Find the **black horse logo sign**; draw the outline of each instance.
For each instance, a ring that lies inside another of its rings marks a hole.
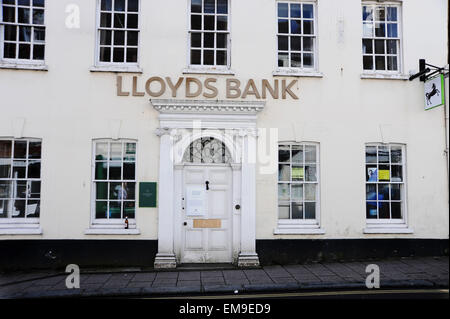
[[[432,87],[430,92],[425,92],[426,100],[427,105],[431,104],[431,97],[437,94],[438,97],[440,93],[440,92],[436,87],[435,83],[432,83]]]

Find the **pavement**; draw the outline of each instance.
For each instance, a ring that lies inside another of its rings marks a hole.
[[[380,289],[427,288],[432,289],[449,287],[449,256],[433,257],[400,258],[380,260],[305,264],[265,266],[258,269],[231,269],[227,268],[217,269],[183,267],[179,269],[161,271],[153,269],[80,269],[80,288],[67,289],[65,280],[69,274],[62,271],[45,271],[0,273],[0,299],[83,297],[134,297],[217,295],[299,291],[367,289],[365,282],[368,275],[365,268],[370,264],[376,264],[380,270]]]

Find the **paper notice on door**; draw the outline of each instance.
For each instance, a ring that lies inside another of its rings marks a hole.
[[[221,228],[221,220],[219,219],[194,219],[193,222],[193,228]]]
[[[186,186],[186,216],[200,216],[205,215],[205,191],[204,187],[196,186]]]

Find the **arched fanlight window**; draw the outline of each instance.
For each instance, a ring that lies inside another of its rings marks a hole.
[[[219,140],[212,137],[202,137],[192,142],[186,150],[183,157],[183,162],[194,163],[231,163],[231,156],[228,150],[223,142]]]

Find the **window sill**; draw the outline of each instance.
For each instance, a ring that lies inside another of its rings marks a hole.
[[[291,69],[285,69],[287,70],[282,69],[278,69],[272,72],[273,76],[300,77],[314,77],[321,78],[323,77],[323,73],[318,72],[314,71],[306,71]]]
[[[402,227],[398,226],[385,225],[381,226],[371,226],[367,225],[363,230],[363,233],[366,234],[412,234],[414,230],[405,226]]]
[[[0,69],[5,69],[24,70],[43,71],[48,71],[48,66],[44,64],[33,64],[15,63],[11,63],[2,61],[1,63],[0,61]]]
[[[397,80],[408,80],[409,78],[409,76],[405,74],[391,74],[373,73],[362,73],[361,75],[361,79],[378,79]]]
[[[183,75],[184,74],[209,74],[228,75],[235,75],[235,73],[233,70],[229,69],[225,69],[205,68],[186,68],[182,70]]]
[[[100,65],[96,65],[98,66],[91,66],[89,70],[91,72],[102,72],[123,73],[143,73],[143,69],[138,66],[122,66],[110,65],[106,66]]]
[[[140,234],[140,230],[136,228],[124,229],[126,228],[107,228],[106,226],[103,228],[90,228],[85,230],[84,233],[86,235],[138,235]]]
[[[325,230],[321,228],[316,228],[296,227],[293,227],[289,228],[278,228],[274,229],[274,235],[292,234],[295,235],[295,234],[302,235],[321,235],[325,234]]]
[[[0,235],[42,235],[43,231],[42,230],[39,226],[35,227],[14,227],[2,228],[3,226],[2,224],[0,227]]]

